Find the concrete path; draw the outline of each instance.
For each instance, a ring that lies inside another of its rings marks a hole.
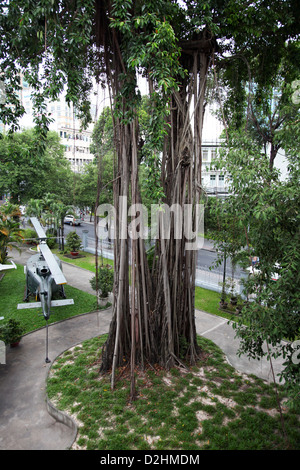
[[[276,382],[279,382],[278,374],[281,372],[283,362],[282,358],[272,359],[272,365],[265,357],[260,360],[248,359],[247,355],[239,356],[237,354],[240,342],[235,336],[235,331],[228,320],[205,312],[197,311],[195,312],[196,328],[198,334],[211,340],[224,352],[229,363],[238,371],[247,374],[252,374],[268,382],[273,382],[273,378],[272,367],[273,367]],[[264,345],[264,351],[266,351],[266,345]]]

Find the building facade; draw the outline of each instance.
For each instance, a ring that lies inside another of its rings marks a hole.
[[[47,110],[49,117],[52,121],[49,129],[57,132],[61,139],[61,143],[65,149],[65,157],[70,161],[71,167],[74,172],[82,172],[85,164],[92,162],[94,157],[90,150],[92,139],[93,123],[86,129],[82,130],[80,121],[76,114],[76,111],[72,103],[67,103],[64,95],[61,95],[58,101],[47,103]],[[20,98],[26,113],[20,122],[21,127],[26,128],[33,126],[33,108],[31,96],[31,90],[24,78],[22,78],[22,89],[20,94]]]
[[[217,155],[221,142],[220,140],[204,140],[202,144],[202,186],[208,196],[216,196],[225,197],[228,193],[229,188],[230,176],[224,172],[216,169],[214,165],[214,161]]]

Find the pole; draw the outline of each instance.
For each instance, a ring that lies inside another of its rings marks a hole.
[[[48,321],[46,321],[46,357],[45,361],[46,363],[50,363],[51,361],[48,357]]]

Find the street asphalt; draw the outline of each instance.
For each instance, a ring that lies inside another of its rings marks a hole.
[[[75,424],[70,417],[57,411],[47,399],[46,392],[46,381],[51,365],[57,356],[85,340],[108,332],[112,313],[110,309],[85,314],[60,322],[49,325],[49,356],[51,363],[45,363],[45,328],[25,335],[17,348],[6,347],[6,353],[5,364],[0,364],[0,450],[62,450],[70,448],[76,436],[77,429]],[[195,316],[197,333],[211,340],[223,350],[229,363],[241,373],[252,374],[269,382],[273,381],[270,362],[265,359],[259,361],[255,360],[250,360],[245,356],[240,357],[236,354],[240,343],[235,337],[235,333],[228,321],[220,317],[200,311],[195,311]],[[94,294],[90,287],[89,280],[92,275],[89,271],[63,263],[63,271],[69,285]],[[13,255],[14,262],[18,264],[25,264],[31,253],[24,249],[20,255],[17,251]],[[283,362],[278,358],[272,365],[276,376],[281,372]]]

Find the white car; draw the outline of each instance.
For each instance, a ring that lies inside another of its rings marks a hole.
[[[73,225],[81,225],[81,221],[80,218],[78,218],[72,215],[66,215],[64,219],[64,223],[66,224]]]

